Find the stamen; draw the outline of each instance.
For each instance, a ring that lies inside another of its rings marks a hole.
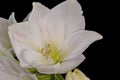
[[[49,49],[51,48],[50,44],[47,45]]]
[[[44,50],[44,49],[43,47],[40,51],[42,54]]]

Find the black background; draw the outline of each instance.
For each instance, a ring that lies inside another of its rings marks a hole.
[[[108,72],[112,69],[107,69],[110,67],[105,65],[109,65],[110,52],[111,53],[113,52],[112,48],[111,48],[113,44],[112,37],[113,36],[112,29],[110,26],[106,25],[107,20],[106,19],[106,18],[110,18],[109,14],[105,13],[108,11],[108,7],[109,3],[105,4],[104,1],[98,0],[78,0],[80,3],[84,12],[84,14],[86,22],[86,29],[88,30],[92,30],[97,32],[103,35],[103,39],[99,41],[97,41],[91,45],[90,46],[83,54],[86,56],[86,60],[79,66],[79,70],[80,69],[92,80],[108,80],[108,77],[111,75],[107,76],[107,72]],[[64,1],[65,0],[25,0],[20,0],[12,1],[14,0],[7,1],[3,1],[1,0],[0,3],[0,17],[8,18],[12,11],[13,12],[14,10],[16,18],[19,22],[23,20],[26,16],[32,9],[32,2],[36,1],[41,3],[48,7],[49,8],[51,8],[60,3]],[[110,63],[111,65],[113,64],[111,63]]]

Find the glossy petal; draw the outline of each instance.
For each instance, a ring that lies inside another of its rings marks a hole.
[[[85,58],[84,55],[79,55],[78,57],[68,60],[63,61],[62,63],[58,63],[54,65],[40,65],[36,67],[40,73],[53,74],[55,74],[60,73],[58,74],[62,73],[66,73],[66,72],[71,70],[77,67],[80,63],[84,61]]]
[[[63,51],[67,51],[68,55],[65,56],[68,56],[64,59],[71,59],[78,56],[79,54],[83,54],[81,53],[86,50],[88,46],[97,40],[103,39],[102,38],[102,36],[98,33],[93,31],[81,30],[79,31],[74,33],[68,37],[65,41],[63,46],[63,50],[61,51],[65,52]]]
[[[10,25],[8,20],[1,18],[0,19],[0,41],[3,45],[5,47],[8,49],[12,47],[11,46],[8,34],[8,26]]]

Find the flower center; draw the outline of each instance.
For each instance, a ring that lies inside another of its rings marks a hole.
[[[62,60],[60,53],[60,51],[57,46],[56,46],[52,44],[47,43],[49,44],[45,45],[45,47],[40,49],[39,48],[39,52],[43,54],[45,57],[49,58],[49,57],[53,58],[51,59],[54,60],[55,63],[61,62],[61,58]],[[48,59],[48,60],[49,60],[50,59]]]

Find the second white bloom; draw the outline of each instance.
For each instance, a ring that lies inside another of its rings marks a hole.
[[[68,0],[58,5],[52,9],[51,10],[43,6],[42,4],[38,3],[33,3],[33,10],[30,15],[29,20],[30,21],[26,22],[15,24],[9,27],[9,33],[12,44],[14,49],[17,56],[20,61],[20,65],[24,67],[32,67],[37,68],[37,70],[41,73],[51,74],[60,73],[65,73],[68,71],[73,69],[79,65],[85,58],[83,54],[82,53],[91,43],[102,38],[103,37],[99,34],[93,31],[88,31],[83,29],[85,29],[85,23],[83,15],[82,17],[82,12],[80,4],[75,0]]]

